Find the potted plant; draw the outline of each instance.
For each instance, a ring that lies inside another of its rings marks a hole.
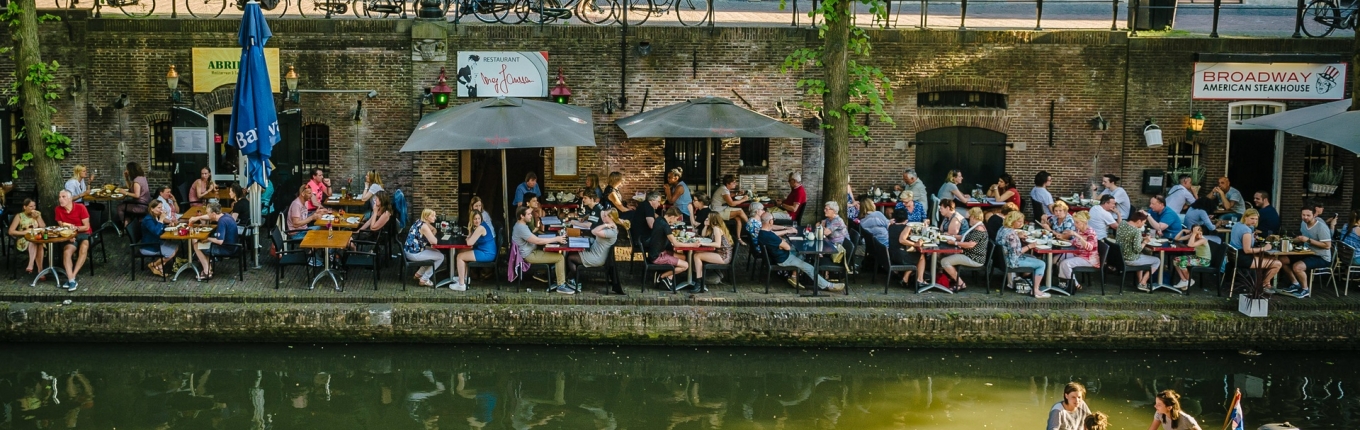
[[[1239,270],[1234,275],[1233,292],[1240,291],[1234,286],[1238,283],[1244,284],[1243,291],[1239,296],[1238,312],[1250,317],[1268,317],[1269,297],[1262,286],[1259,278],[1260,274],[1256,269],[1247,269]]]
[[[1309,172],[1309,191],[1316,194],[1330,195],[1335,193],[1343,177],[1344,168],[1333,169],[1328,166],[1324,165],[1313,169]]]
[[[1170,184],[1177,184],[1181,175],[1188,175],[1192,181],[1191,192],[1198,197],[1202,182],[1207,170],[1203,167],[1196,166],[1194,167],[1183,167],[1171,170],[1168,174]]]

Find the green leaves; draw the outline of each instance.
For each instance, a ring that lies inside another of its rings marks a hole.
[[[851,117],[849,135],[869,141],[868,127],[862,124],[856,125],[853,117],[862,114],[876,115],[882,123],[895,124],[883,106],[894,100],[891,81],[880,68],[861,64],[852,57],[848,62],[845,72],[849,78],[848,93],[851,101],[836,109],[819,108],[814,101],[828,93],[827,84],[823,79],[811,78],[798,80],[796,86],[808,96],[801,104],[809,110],[823,110],[826,116],[839,118],[843,113]],[[854,1],[868,6],[870,13],[878,19],[887,20],[888,6],[884,0],[824,0],[808,15],[815,20],[819,15],[822,19],[818,27],[819,38],[825,39],[828,23],[837,23],[853,17],[837,12],[839,2]],[[799,48],[787,55],[781,68],[781,73],[812,68],[824,67],[823,56],[825,47]],[[868,57],[873,46],[865,28],[851,26],[847,48],[850,55],[859,58]],[[824,122],[822,127],[830,129],[830,125]],[[828,69],[825,73],[841,73]]]

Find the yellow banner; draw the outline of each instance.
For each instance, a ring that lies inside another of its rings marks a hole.
[[[224,85],[234,85],[237,81],[242,49],[238,47],[233,48],[192,48],[192,71],[193,91],[197,93],[206,93]],[[270,76],[272,92],[280,92],[282,75],[280,69],[279,48],[264,48],[264,54]]]

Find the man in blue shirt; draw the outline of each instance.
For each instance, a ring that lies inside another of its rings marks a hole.
[[[526,174],[524,182],[519,185],[516,189],[512,200],[511,205],[517,207],[522,203],[524,194],[528,193],[532,193],[538,196],[544,196],[542,189],[539,186],[537,182],[538,178],[534,172],[530,172]]]
[[[1047,188],[1051,183],[1051,174],[1042,170],[1036,174],[1034,181],[1035,186],[1031,191],[1030,197],[1032,201],[1039,204],[1042,209],[1042,215],[1045,217],[1052,217],[1051,207],[1054,203],[1054,199]],[[1041,214],[1035,213],[1034,216],[1038,217]]]
[[[828,291],[842,291],[845,285],[841,283],[832,283],[816,274],[812,265],[801,259],[795,254],[791,252],[793,246],[773,232],[774,225],[771,213],[765,212],[762,216],[762,225],[757,241],[761,246],[767,247],[773,264],[794,267],[804,274],[816,280],[817,288]]]
[[[205,241],[210,244],[206,252],[198,247],[198,241],[190,240],[191,246],[203,267],[199,281],[213,278],[213,271],[210,256],[229,256],[234,254],[240,246],[238,226],[234,218],[230,216],[224,216],[220,203],[209,203],[207,207],[207,213],[191,218],[188,223],[192,224],[196,221],[206,220],[217,224],[212,234]]]
[[[1255,193],[1253,197],[1253,203],[1258,211],[1259,215],[1259,222],[1256,230],[1261,232],[1263,236],[1270,236],[1280,231],[1281,223],[1280,215],[1277,211],[1270,203],[1270,196],[1269,192],[1262,190]]]
[[[1172,210],[1170,210],[1166,204],[1165,197],[1161,195],[1157,195],[1151,198],[1149,205],[1149,211],[1144,211],[1149,217],[1149,226],[1153,227],[1159,237],[1170,239],[1174,239],[1177,234],[1182,230],[1182,224],[1180,216]]]

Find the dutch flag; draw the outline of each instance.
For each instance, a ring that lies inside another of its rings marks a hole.
[[[1245,430],[1244,414],[1241,405],[1241,394],[1239,389],[1235,394],[1229,409],[1229,411],[1224,424],[1224,430]]]

